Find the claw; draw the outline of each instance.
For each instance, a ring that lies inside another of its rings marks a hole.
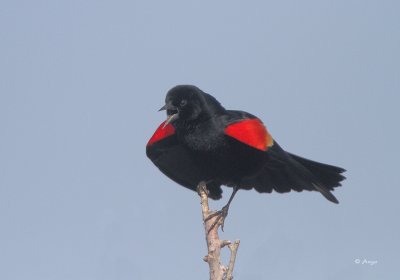
[[[238,188],[234,188],[232,193],[227,204],[220,210],[213,213],[207,216],[204,220],[205,223],[211,219],[217,216],[218,216],[211,226],[208,231],[209,234],[211,230],[220,223],[221,223],[221,230],[224,231],[224,226],[225,218],[227,217],[229,209],[230,204],[232,201],[235,195],[238,190]],[[200,193],[200,188],[205,187],[205,184],[200,184],[198,187],[197,191]]]
[[[225,218],[227,217],[229,209],[229,205],[225,205],[222,209],[209,215],[205,220],[205,222],[206,222],[215,217],[218,216],[214,222],[211,226],[208,232],[208,233],[216,226],[220,223],[221,223],[221,230],[224,231],[224,226]]]

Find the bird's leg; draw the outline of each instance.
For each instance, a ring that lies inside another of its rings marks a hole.
[[[229,207],[234,197],[238,190],[238,188],[234,186],[233,191],[229,199],[227,204],[224,206],[223,206],[221,210],[217,211],[214,213],[209,215],[205,220],[205,222],[216,216],[218,216],[218,217],[212,225],[209,230],[209,231],[213,229],[219,222],[222,222],[221,227],[222,231],[224,231],[224,222],[226,217],[227,217],[229,209]]]

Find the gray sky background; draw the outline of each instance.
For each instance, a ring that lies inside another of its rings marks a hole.
[[[400,1],[394,1],[97,1],[15,1],[1,0],[0,9],[0,280],[171,279],[208,279],[208,266],[201,260],[206,252],[198,196],[167,179],[145,156],[145,144],[165,115],[156,111],[163,105],[166,90],[177,84],[193,84],[214,95],[226,108],[246,110],[260,117],[278,142],[287,150],[305,157],[345,167],[348,171],[344,186],[334,192],[341,204],[334,206],[317,193],[259,194],[254,191],[239,192],[232,205],[222,238],[241,239],[234,279],[397,279],[400,259],[399,186]],[[230,189],[225,189],[224,199],[211,205],[220,208],[227,200]],[[378,261],[375,265],[356,264],[354,259]]]

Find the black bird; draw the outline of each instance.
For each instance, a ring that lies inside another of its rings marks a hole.
[[[319,191],[325,198],[334,203],[338,203],[336,197],[331,193],[345,178],[342,174],[345,170],[339,167],[312,161],[284,151],[271,136],[260,119],[244,111],[226,110],[214,97],[191,85],[178,85],[170,90],[166,95],[165,104],[160,110],[166,110],[168,119],[160,125],[148,142],[146,148],[147,155],[158,168],[167,176],[179,184],[196,192],[197,185],[202,181],[206,182],[210,199],[220,199],[222,195],[221,185],[232,187],[233,192],[227,204],[219,213],[224,218],[227,214],[229,206],[234,196],[239,189],[249,190],[253,188],[260,193],[271,193],[273,189],[281,194],[293,190],[300,192],[304,190],[313,191]]]

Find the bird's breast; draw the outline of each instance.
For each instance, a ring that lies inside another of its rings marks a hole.
[[[219,149],[224,144],[223,139],[224,141],[224,136],[223,132],[219,132],[214,129],[210,129],[199,127],[183,134],[179,138],[188,149],[194,152],[211,152]]]

